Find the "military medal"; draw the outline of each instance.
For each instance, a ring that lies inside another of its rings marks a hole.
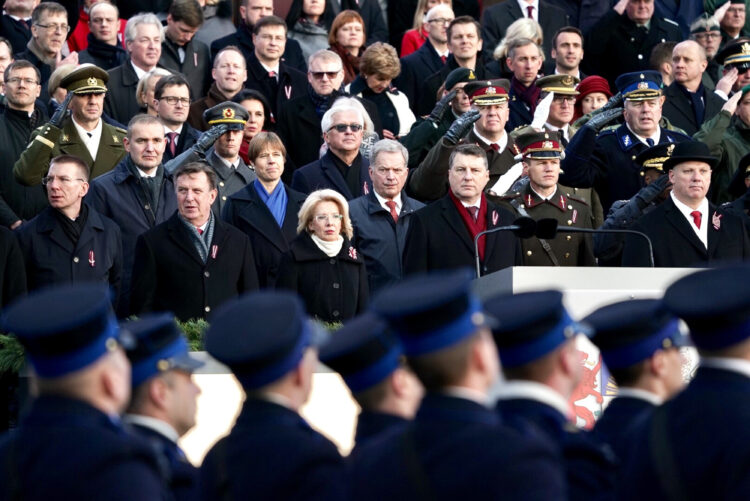
[[[93,250],[90,250],[89,253],[89,257],[88,261],[90,265],[92,268],[95,267],[95,255]]]

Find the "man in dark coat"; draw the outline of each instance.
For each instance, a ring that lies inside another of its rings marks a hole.
[[[663,101],[661,93],[661,75],[654,70],[620,75],[617,86],[624,99],[624,124],[609,128],[597,136],[598,127],[590,122],[576,132],[566,149],[566,155],[561,164],[563,172],[559,181],[566,186],[586,188],[594,187],[601,200],[603,210],[606,215],[614,201],[632,198],[643,186],[644,181],[635,158],[646,149],[656,144],[667,143],[678,143],[690,139],[683,134],[659,126]]]
[[[289,243],[297,236],[298,214],[306,196],[290,188],[281,180],[286,149],[276,134],[262,132],[254,137],[248,150],[248,157],[258,178],[228,198],[222,211],[222,219],[248,235],[252,244],[255,263],[260,288],[273,287],[278,273],[282,255],[289,251]]]
[[[287,38],[287,25],[281,18],[274,16],[267,16],[258,21],[253,28],[254,51],[247,59],[248,77],[245,87],[259,92],[267,98],[271,108],[272,120],[276,120],[281,103],[306,94],[307,80],[304,73],[285,63],[282,57]]]
[[[158,65],[161,54],[161,45],[163,39],[161,21],[153,14],[148,13],[135,16],[129,19],[125,32],[127,52],[129,56],[128,60],[119,66],[109,70],[108,92],[105,101],[105,112],[113,119],[123,124],[128,124],[131,118],[140,112],[140,107],[136,99],[136,88],[141,77]]]
[[[85,282],[102,282],[111,286],[113,304],[117,304],[120,289],[123,260],[120,228],[114,222],[81,202],[89,189],[88,168],[82,160],[74,156],[61,155],[52,160],[49,171],[44,181],[50,205],[31,221],[23,225],[18,232],[19,244],[25,258],[28,289],[33,290],[60,283]]]
[[[227,47],[219,52],[215,58],[211,74],[214,81],[209,88],[205,96],[191,104],[187,123],[199,131],[206,131],[209,127],[203,117],[205,111],[223,102],[231,100],[242,88],[247,78],[246,61],[239,49],[235,47]]]
[[[148,442],[130,433],[121,423],[118,415],[127,404],[130,393],[130,366],[121,344],[130,341],[117,326],[111,307],[108,287],[102,284],[75,284],[46,289],[29,296],[3,311],[2,331],[16,334],[34,371],[32,376],[37,393],[18,428],[0,440],[0,462],[11,467],[0,468],[0,496],[6,499],[95,499],[167,499],[168,493],[158,458]]]
[[[329,151],[321,158],[294,171],[291,187],[304,194],[308,194],[316,190],[328,188],[340,192],[348,201],[370,192],[372,188],[369,172],[369,162],[360,152],[363,136],[364,119],[359,108],[349,104],[340,104],[326,111],[321,121],[321,127]]]
[[[203,362],[190,355],[188,343],[171,313],[149,314],[139,319],[121,324],[121,328],[132,334],[136,341],[136,346],[126,351],[132,366],[132,396],[126,413],[123,418],[139,436],[149,440],[162,455],[169,467],[170,477],[169,486],[176,501],[197,501],[199,497],[199,470],[191,464],[176,441],[196,425],[197,398],[201,391],[192,378],[192,372],[203,366]]]
[[[118,37],[119,31],[119,13],[117,7],[106,2],[96,2],[100,5],[94,4],[89,8],[89,23],[90,31],[87,36],[87,47],[78,53],[78,60],[80,64],[91,63],[106,71],[121,65],[127,61],[127,52],[123,47]]]
[[[403,275],[402,264],[405,245],[410,220],[414,212],[425,205],[407,196],[404,189],[408,173],[408,153],[404,146],[395,141],[384,139],[375,144],[371,151],[371,162],[369,173],[373,183],[373,191],[349,202],[350,215],[354,229],[353,245],[364,257],[368,275],[368,281],[371,294],[386,286],[399,282]]]
[[[200,4],[193,0],[181,0],[172,2],[166,21],[167,25],[165,29],[159,65],[172,72],[182,74],[189,81],[192,101],[205,96],[211,67],[211,61],[208,46],[193,38],[196,32],[204,22],[203,14]]]
[[[0,20],[0,36],[4,37],[10,42],[11,50],[11,54],[23,52],[26,48],[26,46],[31,37],[31,33],[30,29],[32,22],[32,12],[36,2],[29,0],[22,0],[14,2],[6,2]]]
[[[190,86],[186,79],[180,74],[160,78],[154,90],[155,108],[157,115],[164,126],[167,143],[163,157],[164,163],[178,156],[195,144],[201,134],[186,122],[190,106]]]
[[[239,415],[229,435],[218,441],[207,454],[201,467],[201,499],[241,499],[250,492],[261,499],[323,499],[335,501],[349,499],[347,469],[334,444],[314,430],[298,413],[309,397],[313,374],[318,363],[317,350],[323,339],[319,328],[310,324],[302,303],[294,293],[269,291],[246,295],[227,304],[211,323],[205,338],[206,351],[213,357],[230,368],[239,381],[246,396]],[[238,343],[237,332],[244,333],[243,342]]]
[[[484,302],[485,311],[494,318],[503,319],[491,330],[498,349],[504,380],[498,389],[497,411],[505,423],[521,432],[530,430],[543,436],[562,456],[567,479],[567,498],[572,499],[583,499],[588,496],[603,497],[610,495],[615,487],[616,458],[608,446],[602,444],[587,432],[577,429],[569,401],[582,378],[582,369],[576,344],[581,327],[572,320],[562,303],[563,294],[559,291],[548,290],[495,296]]]
[[[236,46],[241,52],[247,61],[254,51],[254,45],[252,37],[253,27],[261,18],[273,15],[273,0],[244,0],[239,7],[239,12],[241,20],[236,32],[213,41],[210,48],[211,55],[214,60],[219,52],[227,46]],[[282,60],[291,67],[303,72],[307,71],[307,63],[304,58],[299,42],[289,38],[283,51]]]
[[[538,436],[517,432],[503,425],[501,419],[490,407],[489,390],[499,377],[497,352],[478,300],[469,291],[471,282],[464,270],[407,279],[380,295],[373,305],[374,312],[384,317],[390,327],[401,339],[409,366],[427,389],[413,422],[365,444],[352,459],[352,498],[360,500],[399,499],[432,499],[437,501],[456,499],[565,499],[564,481],[559,454]]]
[[[211,207],[217,195],[218,180],[213,170],[205,164],[196,162],[179,166],[173,174],[178,210],[170,219],[139,236],[135,251],[131,300],[131,311],[135,314],[152,311],[172,311],[180,321],[209,317],[212,311],[231,298],[258,288],[258,280],[253,258],[252,246],[246,235],[215,217]]]
[[[633,446],[633,439],[629,431],[634,424],[667,400],[674,397],[684,386],[680,348],[689,344],[687,336],[680,331],[678,319],[665,310],[662,301],[655,299],[634,299],[608,305],[598,309],[581,321],[592,328],[595,333],[591,340],[600,350],[604,363],[617,384],[617,396],[607,406],[594,427],[594,434],[605,443],[609,444],[622,465],[627,461]]]
[[[746,431],[750,410],[747,395],[750,390],[750,378],[746,369],[750,358],[747,326],[750,321],[750,296],[746,292],[750,277],[750,266],[746,264],[696,272],[679,280],[666,289],[664,300],[667,309],[687,323],[692,341],[700,356],[698,368],[687,388],[655,410],[634,432],[635,442],[632,460],[625,465],[618,491],[618,499],[653,500],[671,498],[692,501],[720,497],[724,499],[744,499],[750,491],[750,480],[744,467],[750,460],[750,439]]]
[[[506,125],[506,130],[510,132],[521,126],[531,124],[533,120],[535,110],[541,96],[541,91],[535,83],[542,66],[543,56],[542,48],[532,40],[524,38],[510,41],[508,45],[508,56],[505,63],[513,73],[510,83],[509,100],[509,118]]]
[[[26,294],[27,289],[26,284],[26,278],[23,254],[22,254],[15,235],[9,230],[3,227],[0,227],[0,274],[0,307],[4,308],[18,297]],[[0,420],[0,426],[5,424],[5,420]]]
[[[638,220],[632,229],[645,233],[651,240],[653,247],[654,267],[692,267],[716,265],[721,262],[740,261],[750,259],[750,239],[743,221],[734,214],[718,212],[716,207],[705,198],[710,185],[712,167],[716,166],[718,158],[710,156],[708,146],[695,140],[677,144],[671,156],[662,166],[668,172],[672,188],[669,198],[658,207]],[[622,266],[649,266],[649,253],[645,242],[633,235],[628,235],[623,252]]]
[[[39,74],[38,69],[26,61],[21,60],[11,63],[6,70],[10,80],[5,83],[6,108],[0,117],[0,158],[5,159],[0,168],[0,225],[13,229],[35,216],[49,204],[43,187],[39,185],[28,187],[18,182],[13,175],[12,160],[19,157],[28,144],[31,133],[36,127],[46,122],[47,118],[43,109],[35,106],[35,101],[39,94]]]
[[[544,53],[549,55],[553,47],[553,37],[560,29],[570,24],[568,17],[564,9],[557,5],[540,0],[539,2],[525,2],[526,10],[522,11],[518,1],[507,1],[487,8],[482,15],[482,37],[484,41],[485,58],[490,59],[494,50],[503,39],[507,29],[514,21],[524,18],[531,18],[539,23],[544,34]]]
[[[165,146],[164,135],[164,127],[156,117],[142,115],[131,124],[124,146],[129,155],[110,172],[93,180],[86,202],[93,208],[119,225],[122,233],[123,262],[122,291],[118,312],[120,316],[127,316],[129,307],[131,278],[136,240],[140,234],[167,220],[178,209],[171,176],[164,170],[161,160]]]
[[[583,63],[587,73],[599,75],[607,79],[611,86],[615,86],[615,80],[620,74],[641,71],[649,69],[649,62],[652,49],[659,43],[670,41],[681,41],[683,37],[678,24],[670,19],[654,16],[654,0],[629,0],[622,11],[613,9],[608,12],[593,26],[586,39],[587,56]]]
[[[662,115],[668,119],[672,125],[685,131],[689,136],[693,136],[701,127],[703,123],[711,119],[721,110],[725,100],[716,93],[704,87],[702,83],[702,76],[707,64],[704,51],[697,42],[689,40],[677,44],[673,50],[672,63],[674,81],[663,91],[666,98],[663,106]]]
[[[514,216],[508,211],[488,201],[483,191],[489,179],[489,170],[485,150],[474,144],[458,145],[451,157],[448,175],[449,189],[448,194],[434,203],[418,211],[412,216],[406,241],[403,270],[405,275],[444,269],[475,267],[477,251],[479,258],[479,274],[487,274],[507,267],[521,265],[522,261],[520,240],[509,232],[494,232],[480,238],[476,249],[474,244],[476,235],[480,232],[500,226],[511,225]]]

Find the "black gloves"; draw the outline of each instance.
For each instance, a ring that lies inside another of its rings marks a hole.
[[[207,131],[203,132],[191,149],[195,152],[204,155],[207,150],[214,144],[217,139],[229,130],[229,126],[226,124],[221,124],[210,127]]]
[[[480,111],[471,109],[455,120],[443,137],[448,144],[455,145],[470,131],[473,125],[480,117]]]
[[[602,128],[622,115],[623,111],[623,108],[615,108],[595,115],[584,125],[591,128],[598,133]]]
[[[669,182],[669,175],[664,174],[658,178],[647,186],[641,189],[635,196],[639,208],[642,210],[658,197],[664,190]]]
[[[74,92],[68,92],[64,100],[57,109],[49,121],[49,125],[51,125],[60,129],[62,128],[62,123],[65,117],[67,116],[68,106],[74,95]]]
[[[457,91],[453,90],[441,99],[437,103],[431,112],[427,119],[437,128],[438,124],[439,124],[450,107],[450,102],[456,97]]]

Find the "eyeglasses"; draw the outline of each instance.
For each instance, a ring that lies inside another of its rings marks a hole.
[[[314,79],[321,80],[325,75],[329,80],[333,80],[340,73],[341,69],[334,71],[312,71],[308,72],[313,76]]]
[[[162,100],[166,101],[169,105],[175,105],[179,102],[181,104],[185,106],[189,106],[190,104],[190,99],[185,97],[167,96],[163,96],[158,100]]]
[[[348,129],[354,132],[358,132],[363,129],[363,125],[359,124],[337,124],[329,128],[328,131],[335,130],[340,133],[345,133]]]
[[[708,32],[704,33],[697,33],[693,36],[697,39],[717,39],[721,38],[721,34],[718,32]]]
[[[556,94],[553,99],[554,101],[559,102],[566,102],[570,104],[574,104],[576,100],[575,96],[562,95],[558,95]]]
[[[75,178],[75,179],[65,176],[47,176],[42,179],[42,184],[46,186],[52,183],[56,180],[65,185],[72,185],[74,181],[86,182],[81,178]]]
[[[442,18],[436,18],[428,21],[426,22],[431,23],[446,24],[450,24],[453,20],[454,19]]]
[[[315,221],[319,222],[320,223],[326,222],[330,220],[334,222],[343,220],[343,215],[339,214],[320,214],[314,216]]]
[[[43,25],[38,23],[35,25],[46,30],[55,32],[59,31],[67,34],[70,30],[70,26],[66,24],[53,24]]]
[[[6,82],[8,84],[16,85],[22,82],[25,84],[30,86],[35,85],[39,85],[39,81],[35,79],[30,78],[26,78],[12,77],[13,78],[9,78]]]

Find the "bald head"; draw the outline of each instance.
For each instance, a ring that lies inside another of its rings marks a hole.
[[[447,42],[447,30],[449,22],[453,20],[455,16],[451,6],[444,4],[439,4],[430,9],[425,16],[425,24],[429,39],[433,45],[441,51],[445,50],[445,45]]]
[[[674,48],[672,55],[672,64],[674,80],[692,92],[696,91],[700,84],[703,73],[707,66],[707,60],[706,53],[702,46],[693,40],[689,40],[678,43]]]

